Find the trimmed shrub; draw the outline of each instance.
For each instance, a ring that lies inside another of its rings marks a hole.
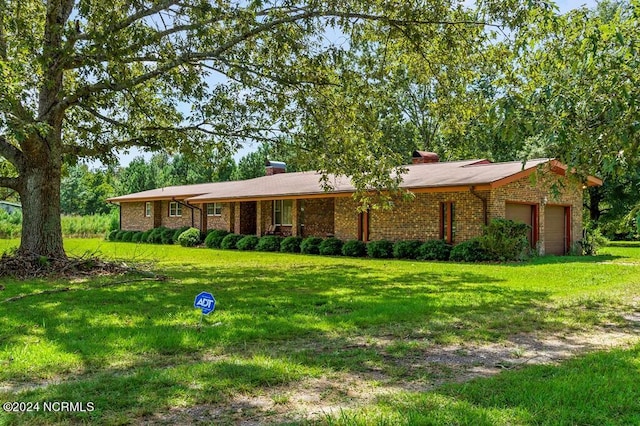
[[[236,249],[237,247],[237,242],[244,237],[242,235],[232,234],[227,234],[222,240],[219,246],[223,249]]]
[[[141,231],[137,231],[133,234],[131,242],[140,242],[143,235],[143,232]]]
[[[342,250],[343,242],[336,238],[327,238],[320,244],[319,249],[319,253],[322,255],[331,255],[333,256],[342,254]]]
[[[322,244],[323,239],[319,237],[308,237],[301,242],[300,247],[301,253],[308,254],[320,254],[319,249],[321,242]]]
[[[147,243],[149,238],[149,236],[153,231],[153,229],[150,229],[143,232],[141,238],[140,237],[140,242]]]
[[[377,241],[372,241],[367,244],[367,255],[372,258],[391,258],[393,255],[393,245],[390,241],[384,240]]]
[[[157,227],[159,228],[154,228],[148,237],[147,242],[155,244],[161,244],[162,242],[162,234],[165,229],[168,229],[165,227]]]
[[[416,259],[419,255],[419,249],[423,242],[416,240],[407,240],[405,241],[397,241],[393,246],[393,256],[398,259]]]
[[[191,228],[188,226],[184,226],[174,231],[172,236],[173,244],[179,244],[178,238],[182,233]]]
[[[176,231],[175,229],[165,229],[161,232],[160,239],[162,244],[167,244],[171,245],[174,244],[173,236]]]
[[[475,238],[456,245],[452,248],[450,255],[450,260],[455,261],[476,262],[492,260],[490,253],[486,252],[482,245],[479,238]]]
[[[200,243],[200,231],[195,228],[189,228],[182,233],[178,238],[178,241],[182,247],[192,247]]]
[[[254,250],[258,244],[260,240],[257,236],[253,235],[248,235],[246,236],[245,236],[237,242],[236,246],[238,250],[247,251]]]
[[[494,219],[484,228],[483,235],[479,239],[484,250],[492,260],[497,260],[501,261],[510,260],[521,260],[525,258],[529,255],[529,242],[527,237],[530,227],[523,223],[505,219]]]
[[[264,236],[260,238],[256,248],[257,251],[268,252],[275,252],[280,251],[281,245],[282,237],[277,236],[273,236],[267,235],[269,236]]]
[[[110,241],[116,241],[116,237],[119,231],[117,230],[111,230],[107,235],[107,240]]]
[[[366,245],[363,241],[355,240],[349,240],[344,243],[342,247],[342,253],[344,256],[357,257],[361,257],[365,256],[367,252]]]
[[[134,231],[125,231],[122,235],[122,236],[121,240],[124,242],[131,242],[133,237]]]
[[[290,236],[283,239],[280,245],[280,251],[290,253],[300,253],[300,246],[302,241],[302,237],[296,236]]]
[[[122,241],[123,235],[124,235],[126,231],[124,230],[120,230],[116,233],[115,237],[115,241]]]
[[[208,248],[221,248],[221,244],[223,240],[226,236],[230,234],[228,231],[222,230],[214,229],[209,231],[205,239],[205,246]]]
[[[419,252],[418,259],[423,260],[436,260],[445,261],[449,259],[452,248],[451,244],[447,244],[444,240],[428,240],[419,247],[418,252]]]

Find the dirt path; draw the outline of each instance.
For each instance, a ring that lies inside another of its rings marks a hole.
[[[406,356],[387,356],[387,348],[394,342],[381,339],[364,342],[353,341],[354,345],[372,348],[385,356],[385,362],[406,371],[409,379],[400,381],[375,368],[361,374],[337,373],[325,377],[308,379],[292,384],[263,389],[263,393],[255,395],[238,395],[223,405],[202,405],[176,409],[139,420],[141,424],[151,425],[162,424],[222,424],[251,425],[274,424],[296,421],[320,419],[324,416],[371,403],[379,396],[400,391],[429,391],[446,382],[463,382],[479,377],[488,377],[509,369],[515,369],[534,364],[552,364],[588,352],[632,345],[640,341],[640,312],[623,316],[629,322],[627,327],[603,327],[587,333],[559,334],[522,334],[498,343],[442,345],[434,345],[419,351],[412,351]],[[417,375],[429,379],[413,379],[416,370],[424,374]]]

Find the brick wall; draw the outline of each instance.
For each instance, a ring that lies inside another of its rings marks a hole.
[[[222,203],[222,210],[220,216],[206,216],[206,204],[203,205],[204,214],[206,218],[207,230],[216,229],[229,231],[232,229],[231,225],[233,222],[232,218],[233,212],[230,203]]]
[[[182,205],[181,217],[169,217],[169,205],[170,201],[166,200],[162,200],[160,208],[161,220],[161,225],[168,228],[175,229],[187,226],[192,227],[192,209]],[[194,226],[199,229],[200,221],[200,211],[194,208]]]
[[[484,224],[483,206],[482,201],[466,190],[465,192],[425,193],[415,194],[415,200],[397,202],[393,210],[371,210],[369,216],[369,240],[380,240],[384,239],[393,241],[414,239],[423,241],[440,238],[440,202],[454,202],[454,243],[458,243],[480,235]]]
[[[121,227],[122,230],[137,231],[145,231],[154,227],[154,204],[157,204],[152,202],[152,212],[151,217],[145,217],[145,202],[131,202],[129,203],[121,203],[120,205],[122,222]]]
[[[533,178],[525,177],[496,189],[492,190],[489,200],[489,218],[501,218],[505,216],[506,203],[512,201],[532,203],[539,206],[539,237],[538,246],[541,254],[544,254],[545,205],[562,205],[571,207],[571,239],[574,243],[582,238],[582,217],[583,195],[582,184],[552,173],[537,173]]]
[[[267,201],[258,201],[259,206],[257,210],[258,213],[257,220],[259,224],[257,231],[261,233],[258,235],[264,235],[267,229],[273,222],[273,201],[269,200]]]
[[[315,198],[302,200],[298,201],[298,209],[304,208],[304,211],[299,211],[299,216],[302,220],[304,226],[303,237],[313,236],[325,237],[329,234],[334,234],[334,207],[336,198]]]
[[[334,214],[334,231],[335,237],[344,241],[349,240],[357,239],[358,224],[357,220],[358,216],[356,202],[350,197],[339,197],[334,199],[334,205],[335,209]]]

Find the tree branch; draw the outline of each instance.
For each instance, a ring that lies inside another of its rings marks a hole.
[[[11,164],[19,170],[22,170],[24,164],[24,160],[23,153],[16,147],[8,142],[4,136],[0,135],[0,155],[7,159]]]
[[[493,26],[500,27],[497,25],[474,21],[448,21],[406,20],[393,19],[383,16],[352,12],[343,12],[335,10],[310,10],[295,8],[296,13],[288,16],[260,23],[253,28],[235,36],[212,51],[194,52],[185,52],[150,71],[128,80],[122,81],[103,81],[79,88],[75,93],[65,97],[63,101],[58,104],[57,109],[64,111],[68,108],[78,103],[81,99],[89,97],[104,90],[109,90],[113,92],[120,92],[154,79],[178,67],[194,61],[219,59],[226,52],[238,45],[278,26],[311,18],[326,17],[352,18],[383,22],[394,26],[417,25],[472,25]],[[141,17],[133,18],[138,15],[132,15],[129,20],[112,28],[116,31],[130,25]],[[165,6],[159,5],[143,12],[151,14],[151,10],[160,11]],[[172,28],[158,34],[172,34]],[[184,25],[187,30],[193,25]],[[172,3],[168,2],[161,5]]]
[[[22,179],[18,177],[17,178],[0,176],[0,187],[3,187],[12,189],[18,192],[21,185]]]

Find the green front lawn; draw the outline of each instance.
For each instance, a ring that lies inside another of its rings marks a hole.
[[[112,424],[131,422],[157,412],[200,404],[223,404],[238,393],[257,395],[270,388],[340,373],[359,374],[378,370],[391,382],[405,383],[415,379],[389,360],[435,345],[464,342],[494,342],[519,333],[587,331],[599,326],[625,326],[623,314],[636,311],[640,293],[640,247],[610,247],[597,257],[538,258],[528,264],[482,265],[363,259],[229,251],[73,239],[65,242],[69,253],[97,252],[101,256],[151,264],[152,269],[171,278],[166,281],[147,280],[139,276],[102,277],[86,281],[3,281],[4,290],[0,291],[0,401],[93,401],[97,409],[88,413],[35,413],[17,416],[0,413],[0,423],[40,423],[82,419]],[[509,408],[512,391],[540,401],[536,408],[495,417],[503,423],[554,423],[545,417],[547,396],[521,386],[534,381],[528,377],[563,376],[563,367],[533,367],[423,395],[399,393],[363,410],[327,418],[327,422],[362,423],[371,418],[394,419],[401,407],[419,418],[434,405],[446,408],[451,416],[463,409],[471,419]],[[217,299],[216,311],[200,323],[200,312],[193,308],[194,297],[201,291],[211,291]],[[638,350],[600,354],[602,359],[619,358],[638,367]],[[504,391],[486,395],[472,387],[495,386]],[[386,350],[365,343],[380,340],[390,342]],[[0,252],[18,242],[1,240]],[[30,295],[40,291],[65,288],[69,291]],[[627,409],[639,412],[640,399],[636,399]],[[617,396],[612,396],[610,411],[619,409]],[[448,423],[445,416],[422,422]],[[4,300],[21,295],[29,296],[8,303]],[[583,423],[581,416],[567,422]],[[569,372],[580,369],[580,360]]]

